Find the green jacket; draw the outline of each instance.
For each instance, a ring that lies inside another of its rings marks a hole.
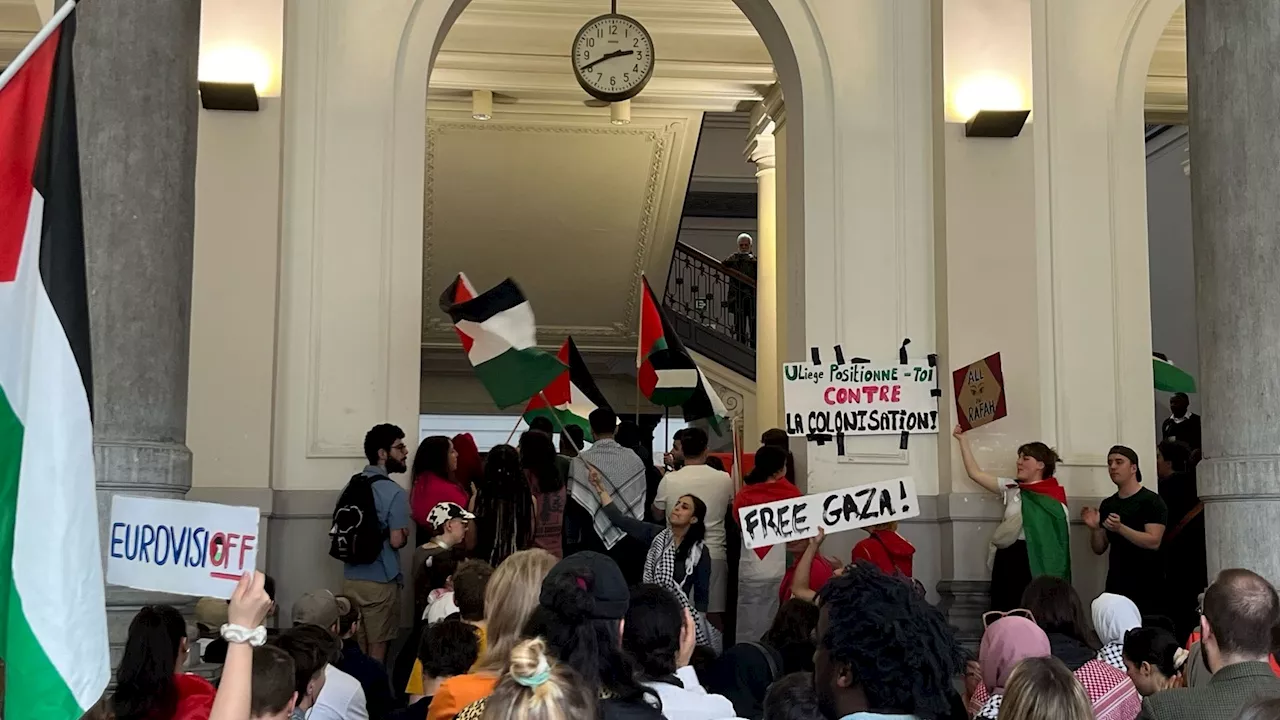
[[[1214,674],[1205,687],[1168,690],[1144,699],[1140,720],[1233,720],[1244,707],[1259,699],[1280,697],[1280,682],[1266,662],[1246,662],[1224,667]]]

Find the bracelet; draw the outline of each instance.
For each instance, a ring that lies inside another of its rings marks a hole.
[[[229,623],[221,626],[220,633],[222,637],[230,643],[247,643],[253,647],[259,647],[265,643],[267,635],[266,629],[263,625],[252,629]]]

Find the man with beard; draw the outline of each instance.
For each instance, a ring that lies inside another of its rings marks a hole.
[[[400,593],[403,582],[398,551],[407,544],[411,524],[409,504],[405,490],[389,478],[389,474],[406,472],[408,452],[403,431],[395,425],[381,424],[372,428],[365,436],[364,449],[369,464],[353,482],[370,481],[377,516],[384,538],[382,550],[373,562],[361,565],[344,563],[343,594],[359,607],[363,621],[359,625],[358,642],[372,660],[385,664],[387,645],[397,635],[400,603]]]
[[[826,720],[905,720],[954,716],[960,702],[952,681],[964,671],[963,654],[943,616],[915,592],[911,585],[896,577],[887,576],[868,563],[858,563],[826,584],[819,595],[820,608],[813,680],[820,708]]]

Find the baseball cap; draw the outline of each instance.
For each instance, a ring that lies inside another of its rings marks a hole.
[[[556,585],[566,576],[572,578],[578,586],[590,594],[593,602],[589,612],[591,619],[604,620],[624,619],[629,606],[630,591],[625,578],[616,562],[605,554],[589,551],[577,553],[563,559],[553,567],[544,581],[540,597],[540,604],[547,608],[557,604]]]
[[[434,506],[429,513],[427,519],[428,523],[433,529],[438,530],[451,519],[474,520],[476,516],[454,502],[441,502]]]
[[[295,626],[306,624],[315,625],[325,628],[329,628],[338,623],[340,617],[350,611],[351,607],[348,599],[336,597],[330,590],[317,590],[303,594],[292,606],[292,621]]]

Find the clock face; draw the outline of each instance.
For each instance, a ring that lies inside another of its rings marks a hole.
[[[588,93],[601,100],[616,102],[634,97],[641,91],[652,75],[654,59],[652,39],[646,30],[634,19],[619,14],[606,14],[589,21],[577,34],[573,48],[573,67],[579,83]]]

